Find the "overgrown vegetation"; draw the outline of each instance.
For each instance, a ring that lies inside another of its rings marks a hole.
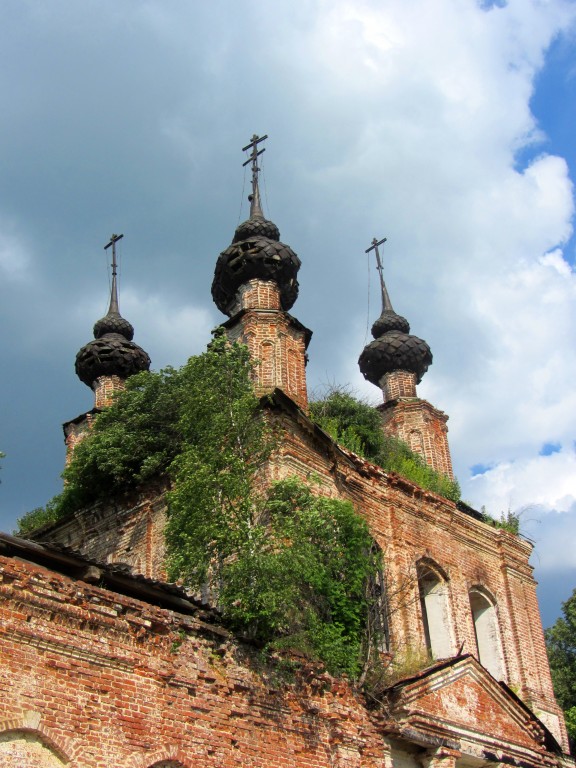
[[[520,515],[513,512],[510,508],[506,513],[501,512],[500,517],[496,518],[490,515],[484,506],[482,506],[481,511],[483,521],[493,527],[505,530],[518,536],[520,532]]]
[[[324,662],[329,671],[364,679],[376,668],[379,625],[369,622],[375,598],[370,588],[382,567],[365,522],[348,502],[319,496],[308,486],[292,478],[266,487],[258,482],[258,471],[274,447],[275,437],[252,389],[253,365],[245,346],[230,343],[219,333],[204,354],[191,358],[183,368],[132,376],[113,404],[98,416],[90,433],[76,446],[72,461],[64,471],[65,489],[43,509],[37,509],[19,521],[19,532],[27,535],[40,525],[62,519],[79,508],[129,492],[144,482],[165,478],[169,483],[166,537],[169,578],[180,580],[192,590],[210,590],[229,626],[262,647],[295,650]],[[339,442],[368,459],[450,499],[459,497],[458,485],[431,470],[401,442],[384,436],[377,410],[338,389],[311,406],[312,417]]]
[[[172,555],[170,565],[173,574],[182,574],[191,587],[200,588],[207,577],[218,586],[218,603],[229,625],[261,646],[298,651],[309,657],[322,660],[330,672],[357,676],[362,663],[361,654],[363,630],[369,605],[364,585],[379,565],[378,558],[371,550],[371,538],[365,522],[354,511],[351,503],[315,495],[310,488],[298,480],[292,478],[274,484],[265,496],[249,506],[232,510],[232,519],[227,514],[230,499],[222,506],[215,504],[206,523],[206,513],[197,505],[188,506],[190,488],[173,492],[171,499],[188,519],[185,526],[176,514],[169,519],[168,538]]]
[[[385,435],[382,429],[380,414],[373,406],[356,398],[344,388],[333,388],[326,396],[311,403],[310,410],[313,419],[338,442],[350,450],[389,471],[396,472],[424,488],[432,491],[454,501],[460,500],[460,490],[458,482],[454,481],[430,468],[420,456],[411,451],[407,444],[397,438]]]
[[[97,417],[93,429],[75,449],[73,460],[64,472],[65,490],[43,510],[35,510],[20,521],[20,533],[28,533],[36,526],[65,517],[78,508],[124,492],[161,475],[169,479],[167,539],[169,574],[196,591],[209,585],[227,624],[261,646],[298,650],[325,663],[330,672],[357,675],[361,662],[362,634],[370,602],[364,584],[379,565],[366,524],[347,502],[316,496],[308,486],[289,478],[265,490],[257,484],[257,471],[274,446],[274,438],[252,389],[252,364],[245,346],[228,344],[223,336],[217,336],[205,354],[191,358],[182,369],[140,374],[131,378],[112,406]]]
[[[257,416],[258,402],[251,385],[251,364],[247,349],[241,345],[230,345],[218,334],[204,354],[193,357],[180,369],[168,368],[159,372],[144,372],[128,378],[125,391],[119,394],[111,406],[98,415],[91,430],[75,448],[72,461],[63,472],[64,488],[46,507],[44,521],[42,510],[38,509],[18,521],[20,532],[27,532],[43,523],[61,519],[81,507],[127,492],[148,480],[171,476],[179,469],[175,459],[183,454],[187,456],[196,447],[226,456],[226,450],[233,439],[242,440],[248,430],[255,433],[264,429],[263,420]],[[237,434],[227,433],[225,445],[218,444],[225,429],[222,425],[225,418],[234,423]],[[214,438],[211,450],[207,436],[212,428]]]
[[[545,631],[547,649],[556,699],[564,711],[568,733],[571,741],[572,753],[575,754],[576,740],[576,588],[569,599],[562,606],[563,616],[557,619],[554,625]]]

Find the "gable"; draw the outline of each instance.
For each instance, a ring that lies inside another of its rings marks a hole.
[[[446,738],[463,743],[473,744],[491,751],[514,748],[521,751],[542,752],[547,735],[544,727],[530,711],[505,687],[497,683],[475,659],[469,657],[460,657],[435,667],[430,672],[395,685],[391,691],[392,716],[404,726],[425,734],[443,732]]]

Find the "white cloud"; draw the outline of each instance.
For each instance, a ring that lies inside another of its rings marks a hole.
[[[464,486],[464,496],[478,507],[485,505],[488,511],[498,518],[501,512],[538,509],[541,516],[550,512],[571,512],[576,510],[576,455],[573,442],[550,455],[538,455],[499,463],[484,473],[473,476]]]
[[[574,212],[573,191],[565,159],[545,153],[518,168],[517,151],[527,147],[536,153],[543,135],[529,108],[534,85],[552,39],[574,26],[576,6],[567,0],[511,0],[484,11],[474,0],[317,0],[205,4],[196,8],[151,0],[137,7],[107,0],[79,5],[59,1],[55,10],[23,9],[2,28],[11,30],[0,51],[14,99],[0,130],[3,178],[18,230],[0,227],[0,270],[11,281],[35,277],[34,291],[9,305],[14,325],[26,339],[32,361],[57,349],[70,369],[76,350],[90,339],[92,323],[106,311],[98,278],[75,259],[79,242],[85,251],[112,231],[127,231],[138,289],[121,290],[122,313],[136,326],[136,341],[150,353],[155,368],[180,363],[203,348],[220,317],[209,301],[209,281],[217,254],[230,240],[242,187],[241,148],[253,131],[270,134],[266,155],[266,185],[276,223],[302,259],[301,296],[292,313],[313,330],[309,381],[350,381],[377,402],[381,394],[361,379],[356,361],[365,342],[366,270],[363,252],[374,235],[389,237],[384,253],[386,276],[395,308],[430,345],[435,359],[418,392],[448,413],[453,459],[468,499],[496,510],[536,503],[571,512],[576,369],[573,339],[576,279],[562,250],[571,233]],[[41,280],[28,253],[42,253],[41,268],[51,275],[51,288]],[[482,462],[494,469],[468,483],[469,467]],[[378,314],[377,279],[372,266],[371,323]],[[544,442],[561,443],[562,451],[547,457],[537,455]],[[200,299],[188,302],[184,286]]]

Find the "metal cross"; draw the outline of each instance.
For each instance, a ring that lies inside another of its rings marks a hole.
[[[118,235],[113,234],[108,243],[104,248],[105,251],[112,246],[112,279],[109,313],[119,313],[117,279],[116,243],[123,238],[123,234]]]
[[[377,269],[379,273],[382,297],[382,311],[392,309],[392,307],[385,284],[383,274],[383,267],[378,247],[386,242],[388,238],[384,238],[378,241],[376,238],[373,238],[371,246],[364,253],[368,253],[373,249],[375,252],[377,264]]]
[[[253,149],[248,159],[243,163],[243,167],[251,163],[252,165],[252,193],[255,198],[258,191],[258,174],[260,170],[257,163],[257,159],[259,155],[263,154],[266,148],[262,148],[258,152],[257,145],[268,138],[268,134],[258,138],[258,135],[254,134],[249,144],[242,148],[243,153],[251,148]]]
[[[114,278],[117,273],[116,248],[116,242],[122,239],[124,235],[122,234],[119,235],[113,234],[110,239],[110,240],[104,248],[105,251],[112,246],[112,274]]]

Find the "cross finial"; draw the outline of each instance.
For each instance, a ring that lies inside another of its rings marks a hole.
[[[385,285],[383,274],[383,266],[378,248],[386,242],[388,238],[384,238],[378,241],[376,238],[373,238],[371,245],[364,253],[368,253],[373,250],[375,251],[377,265],[377,269],[379,273],[382,299],[382,312],[387,311],[394,311]]]
[[[118,235],[113,234],[104,249],[105,251],[112,246],[112,279],[110,305],[108,312],[109,314],[114,312],[119,314],[118,296],[117,287],[117,271],[116,248],[116,243],[123,238],[123,234]]]
[[[268,138],[267,134],[260,138],[257,134],[254,134],[249,144],[243,147],[242,151],[245,152],[250,149],[252,149],[250,156],[242,165],[245,166],[251,163],[252,167],[252,193],[249,199],[251,203],[250,214],[250,218],[257,216],[263,217],[261,206],[258,182],[258,176],[260,169],[258,166],[257,157],[265,152],[265,148],[258,150],[257,145],[261,142]]]

